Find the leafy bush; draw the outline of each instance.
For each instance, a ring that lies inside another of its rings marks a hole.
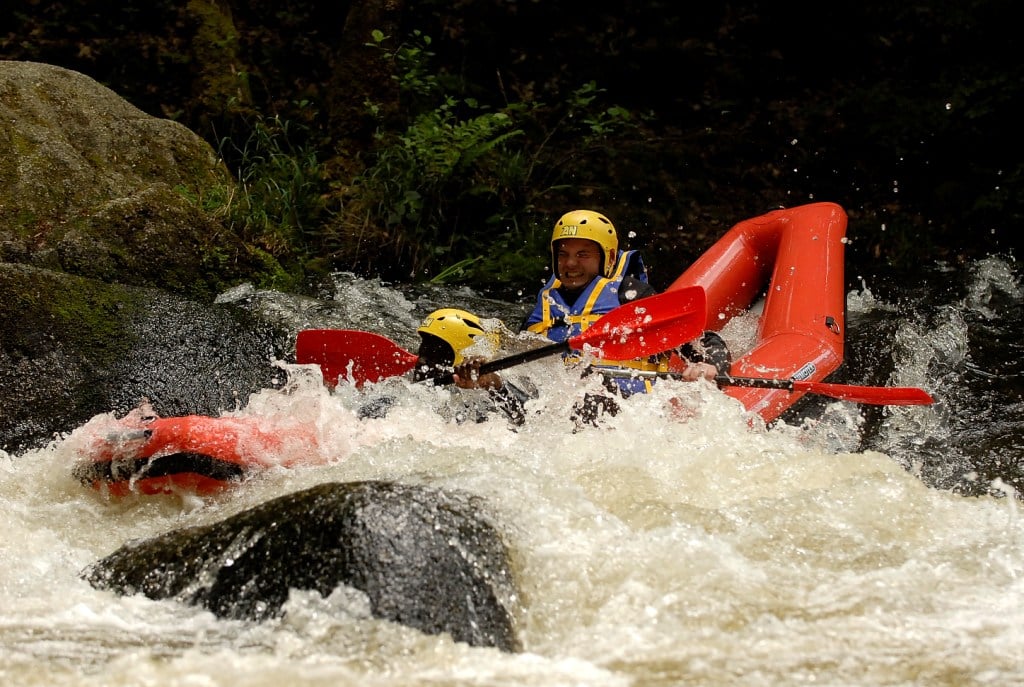
[[[375,31],[373,47],[394,65],[394,78],[408,98],[408,125],[402,132],[380,127],[375,152],[366,169],[352,184],[359,201],[330,240],[338,246],[335,259],[348,265],[359,262],[389,278],[466,283],[487,290],[507,290],[541,274],[548,261],[549,216],[537,206],[548,196],[548,202],[557,203],[559,192],[574,184],[595,183],[580,172],[592,167],[573,164],[575,159],[604,156],[609,140],[637,134],[640,126],[629,111],[619,106],[597,107],[603,91],[592,81],[576,89],[559,108],[539,102],[509,103],[495,109],[451,92],[453,81],[428,70],[426,64],[432,56],[429,37],[414,31],[411,42],[389,51],[384,34]],[[380,109],[372,103],[367,105],[372,114]]]
[[[316,151],[306,144],[298,144],[293,141],[293,125],[277,117],[269,118],[258,116],[253,119],[248,138],[241,142],[226,138],[219,140],[218,152],[235,171],[239,187],[227,197],[221,192],[212,193],[211,200],[220,203],[219,211],[244,240],[284,262],[305,259],[315,245],[324,210],[324,175]]]

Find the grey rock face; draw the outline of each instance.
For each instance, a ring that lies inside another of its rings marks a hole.
[[[511,615],[517,600],[506,549],[499,533],[481,516],[479,500],[467,495],[387,482],[328,483],[273,500],[212,525],[176,531],[147,541],[125,545],[83,573],[93,586],[126,594],[140,593],[154,599],[172,598],[202,606],[223,618],[262,620],[278,615],[290,589],[314,590],[325,596],[342,584],[366,593],[373,616],[398,622],[431,634],[449,632],[456,641],[514,651],[519,647]]]

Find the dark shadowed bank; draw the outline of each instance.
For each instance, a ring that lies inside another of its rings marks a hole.
[[[272,177],[293,201],[250,209],[278,213],[274,231],[254,230],[255,242],[297,271],[336,268],[403,281],[439,277],[505,286],[507,295],[544,265],[544,243],[554,219],[572,206],[596,206],[617,221],[632,247],[645,250],[656,282],[664,286],[732,224],[775,208],[825,200],[840,203],[850,215],[849,273],[864,274],[940,261],[954,263],[1014,248],[1023,205],[1021,137],[1016,134],[1024,67],[1014,51],[1014,29],[1000,0],[832,2],[826,14],[802,21],[787,7],[751,2],[690,4],[664,1],[512,3],[498,1],[213,3],[128,2],[98,14],[90,6],[13,0],[0,9],[0,57],[58,63],[92,76],[150,114],[183,122],[225,156],[234,175],[253,184],[250,152],[269,160],[282,152],[296,174]],[[261,124],[288,123],[288,140],[257,151]],[[510,117],[508,129],[486,133],[495,112]],[[495,253],[520,256],[524,261],[498,264]]]

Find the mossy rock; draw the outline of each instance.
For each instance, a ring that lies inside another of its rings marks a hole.
[[[210,197],[229,197],[236,182],[206,141],[179,123],[147,115],[110,90],[80,73],[42,63],[0,61],[0,117],[9,124],[0,135],[0,260],[25,263],[109,282],[166,288],[189,296],[208,299],[243,280],[282,280],[281,267],[243,240],[214,211],[206,209]]]
[[[272,361],[288,357],[292,347],[289,333],[232,304],[211,304],[178,296],[159,289],[111,284],[20,264],[0,263],[0,316],[5,324],[0,333],[0,449],[11,452],[37,447],[102,413],[123,414],[148,398],[159,414],[169,416],[193,413],[214,414],[237,407],[252,393],[284,382],[284,377]]]

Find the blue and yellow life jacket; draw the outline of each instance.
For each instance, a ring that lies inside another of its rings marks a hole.
[[[612,277],[596,277],[583,291],[572,305],[567,304],[558,290],[562,283],[554,274],[538,294],[536,306],[526,321],[528,331],[543,334],[554,342],[564,342],[587,329],[602,316],[621,305],[619,295],[623,280],[628,273],[647,283],[646,269],[637,251],[619,250]],[[595,360],[591,365],[596,369],[622,370],[667,371],[667,356],[657,356],[646,359],[628,360]],[[652,381],[651,377],[644,378],[616,376],[614,380],[624,396],[650,391]],[[582,360],[581,351],[571,351],[562,357],[566,364],[575,364]]]

